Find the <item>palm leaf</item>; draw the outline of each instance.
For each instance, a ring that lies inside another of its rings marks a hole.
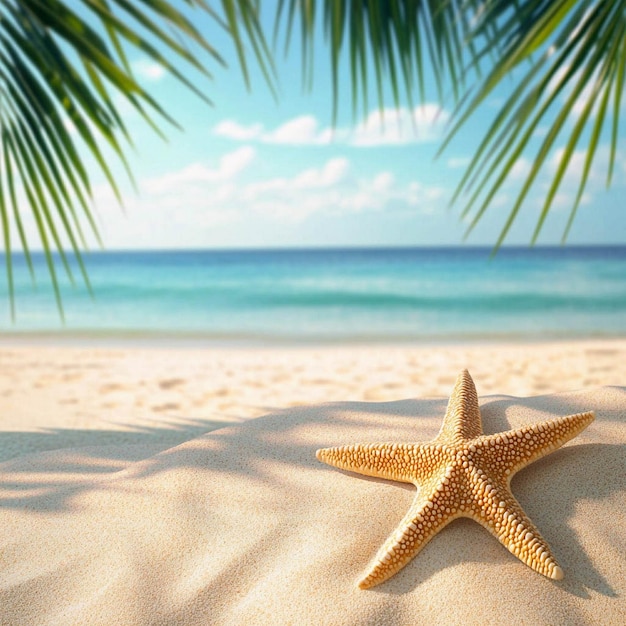
[[[126,145],[133,141],[112,95],[118,93],[160,134],[162,121],[177,125],[164,108],[137,82],[126,55],[131,48],[163,67],[172,77],[209,104],[204,88],[189,78],[189,69],[210,78],[206,60],[225,65],[223,58],[188,17],[189,10],[202,13],[208,21],[232,34],[244,74],[248,76],[246,48],[250,47],[272,89],[274,80],[272,59],[258,20],[258,3],[254,0],[222,0],[221,14],[202,0],[71,0],[5,0],[0,6],[0,126],[1,130],[0,219],[11,314],[15,318],[15,298],[13,254],[22,249],[34,280],[34,271],[29,248],[36,244],[43,249],[59,312],[63,317],[62,296],[57,275],[60,268],[74,281],[66,246],[76,261],[83,281],[89,290],[88,276],[81,254],[91,236],[100,241],[91,207],[91,173],[83,166],[80,156],[82,149],[91,155],[121,203],[118,183],[103,150],[106,145],[133,178],[125,160]],[[33,215],[38,237],[29,241],[22,217],[29,212]],[[68,120],[74,125],[75,133],[68,132]],[[207,60],[198,55],[198,48],[206,53]],[[17,240],[11,235],[15,228]]]
[[[563,157],[549,186],[532,239],[536,241],[577,148],[586,137],[585,161],[579,186],[564,233],[566,237],[588,181],[601,136],[606,128],[610,129],[610,153],[606,184],[610,183],[614,169],[621,101],[626,75],[626,0],[439,0],[318,0],[279,0],[274,29],[275,42],[283,29],[287,48],[296,22],[300,19],[301,29],[304,85],[311,85],[312,45],[322,23],[330,57],[334,121],[337,116],[341,82],[339,74],[343,54],[347,48],[354,117],[361,102],[368,113],[368,93],[373,82],[381,112],[384,106],[384,94],[389,87],[396,107],[403,96],[411,104],[417,92],[424,99],[424,66],[431,66],[442,102],[449,86],[457,105],[452,126],[440,150],[444,149],[507,76],[515,75],[516,87],[495,116],[460,183],[452,200],[467,197],[461,216],[472,215],[468,235],[490,207],[498,191],[509,180],[516,162],[530,150],[537,127],[550,121],[550,130],[531,160],[532,167],[510,211],[495,247],[501,245],[559,141],[564,141]],[[483,64],[489,64],[489,70],[476,86],[466,88],[469,76],[480,76]],[[584,96],[590,97],[590,104],[582,107],[581,116],[571,124]]]
[[[626,0],[526,0],[514,11],[502,0],[488,0],[472,35],[477,40],[487,28],[495,26],[506,47],[498,53],[497,61],[474,93],[457,108],[454,124],[443,145],[442,150],[500,84],[505,76],[515,73],[517,86],[500,109],[478,148],[456,191],[453,202],[462,195],[470,197],[464,204],[463,216],[473,213],[467,235],[484,216],[496,194],[506,182],[519,159],[530,152],[540,125],[547,123],[549,130],[530,159],[532,165],[510,210],[494,249],[501,245],[559,142],[565,147],[549,186],[531,241],[536,242],[579,145],[587,137],[583,170],[578,189],[562,236],[565,241],[589,179],[591,167],[597,155],[597,147],[605,127],[611,127],[610,150],[607,179],[609,185],[615,161],[621,96],[624,88],[624,69],[626,61]],[[480,53],[493,52],[493,41],[487,41]],[[614,105],[611,115],[608,108],[612,98]]]
[[[470,231],[483,216],[517,162],[533,145],[535,130],[547,119],[554,120],[533,158],[531,168],[496,245],[502,243],[558,142],[565,135],[563,155],[548,191],[532,240],[536,241],[580,141],[588,141],[580,183],[565,232],[569,229],[581,201],[605,126],[610,129],[610,152],[607,179],[609,185],[615,165],[619,118],[626,74],[626,0],[280,0],[270,6],[275,10],[274,43],[284,33],[286,51],[299,21],[304,85],[310,87],[313,79],[313,44],[321,27],[328,45],[333,89],[333,119],[337,121],[343,54],[348,57],[354,117],[360,105],[368,112],[368,92],[374,87],[381,112],[388,88],[397,107],[405,97],[410,106],[417,94],[424,100],[425,68],[431,66],[441,101],[450,94],[459,105],[444,148],[506,77],[514,73],[517,85],[491,123],[457,189],[454,199],[469,195],[462,215],[472,215]],[[213,63],[224,64],[223,58],[188,18],[187,11],[198,11],[231,34],[246,83],[250,84],[246,49],[251,50],[273,92],[276,79],[271,56],[259,19],[261,0],[221,0],[220,12],[203,0],[15,0],[5,0],[0,6],[0,113],[2,170],[0,174],[0,222],[11,311],[14,316],[13,250],[21,247],[34,274],[22,215],[32,212],[60,310],[63,306],[55,268],[59,262],[71,278],[71,268],[63,246],[68,244],[88,285],[87,274],[80,256],[88,241],[85,226],[97,237],[97,228],[91,212],[91,175],[81,163],[81,149],[88,151],[120,200],[117,182],[102,151],[106,145],[126,168],[125,149],[132,139],[111,94],[121,94],[159,134],[161,121],[177,124],[136,80],[126,55],[131,48],[163,66],[175,79],[209,103],[209,98],[185,73],[192,69],[210,78],[206,65],[188,45],[204,51]],[[570,123],[583,94],[591,94],[577,121]],[[468,77],[478,75],[477,87],[466,88]],[[481,63],[491,64],[484,78],[480,73]],[[77,133],[67,132],[66,119],[73,123]],[[20,205],[20,190],[28,200]]]
[[[368,92],[373,81],[377,96],[379,110],[383,109],[386,88],[390,86],[393,101],[397,107],[404,96],[410,105],[415,98],[415,88],[424,99],[424,67],[431,66],[442,100],[447,81],[452,85],[454,95],[458,96],[466,78],[468,66],[478,70],[479,56],[472,42],[467,45],[471,30],[466,14],[476,10],[481,3],[477,0],[336,0],[279,0],[274,28],[274,41],[278,40],[280,33],[284,33],[285,47],[289,48],[296,21],[300,21],[303,66],[303,85],[308,88],[312,83],[313,43],[322,25],[329,51],[333,97],[333,121],[337,119],[340,92],[340,68],[346,47],[349,61],[353,111],[355,117],[360,102],[368,111]],[[491,41],[491,31],[486,29],[481,37]]]

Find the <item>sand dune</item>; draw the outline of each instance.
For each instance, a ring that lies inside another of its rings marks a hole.
[[[513,491],[545,537],[566,574],[558,583],[538,575],[511,555],[480,526],[468,520],[456,520],[432,540],[419,556],[389,581],[369,591],[358,590],[355,583],[378,548],[404,514],[415,493],[411,486],[367,478],[329,468],[315,460],[316,448],[366,441],[389,440],[427,441],[438,432],[447,399],[323,403],[287,408],[202,435],[188,431],[185,442],[168,447],[167,436],[148,437],[18,456],[1,464],[0,519],[0,624],[399,624],[412,623],[457,624],[617,624],[626,622],[626,454],[626,388],[607,387],[530,398],[490,396],[480,398],[485,432],[493,432],[548,418],[593,409],[597,421],[565,447],[525,469],[512,482]],[[488,385],[472,370],[479,392]],[[169,378],[186,378],[178,371]]]

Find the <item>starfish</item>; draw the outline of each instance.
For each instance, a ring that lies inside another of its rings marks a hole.
[[[402,569],[439,531],[456,518],[469,517],[487,529],[514,555],[536,571],[557,581],[564,576],[547,544],[511,492],[510,483],[515,473],[536,460],[552,452],[584,430],[594,419],[593,412],[580,413],[490,435],[484,435],[475,385],[468,371],[464,370],[457,378],[440,431],[435,439],[427,443],[385,443],[359,444],[317,450],[318,460],[342,469],[366,475],[415,484],[418,492],[409,510],[395,531],[384,543],[359,585],[363,589],[380,584]]]

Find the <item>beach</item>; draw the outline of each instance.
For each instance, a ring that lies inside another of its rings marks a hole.
[[[447,397],[459,371],[467,367],[477,382],[480,395],[532,396],[621,384],[626,380],[626,339],[522,344],[400,345],[360,345],[227,348],[125,347],[114,348],[42,344],[34,346],[15,343],[0,349],[0,393],[2,408],[0,458],[4,460],[32,452],[88,445],[148,443],[167,447],[211,430],[292,407],[334,402],[382,402],[406,399]]]
[[[24,260],[17,262],[17,320],[0,322],[0,625],[295,624],[585,624],[626,622],[626,548],[623,531],[626,526],[626,331],[625,248],[505,249],[494,263],[488,249],[435,249],[110,252],[89,259],[95,297],[63,284],[64,325],[45,286],[32,290]],[[566,576],[559,582],[538,575],[472,520],[458,518],[436,535],[409,564],[383,584],[364,591],[355,585],[382,544],[404,516],[415,495],[415,486],[340,471],[316,460],[316,449],[365,442],[428,442],[438,434],[457,375],[467,368],[476,384],[485,435],[594,410],[596,419],[576,438],[518,473],[511,484],[512,492],[545,539]]]
[[[626,214],[623,210],[626,136],[618,126],[626,56],[626,2],[469,3],[281,2],[53,2],[8,1],[0,9],[3,110],[0,185],[0,626],[625,626],[626,611]]]
[[[626,339],[519,344],[369,345],[209,348],[130,346],[104,347],[11,343],[0,348],[0,394],[2,398],[0,486],[0,624],[399,624],[422,619],[434,624],[484,623],[535,624],[592,624],[600,613],[607,625],[626,619],[625,494]],[[457,373],[469,368],[478,389],[485,433],[495,432],[571,413],[594,410],[597,420],[571,443],[521,472],[512,484],[515,495],[547,539],[566,574],[564,581],[551,581],[530,570],[471,520],[457,520],[435,537],[418,557],[386,583],[366,592],[355,587],[360,574],[411,503],[412,486],[361,477],[326,467],[315,459],[316,448],[365,441],[427,441],[437,434]]]

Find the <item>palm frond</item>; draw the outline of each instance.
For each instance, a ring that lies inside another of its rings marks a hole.
[[[531,241],[536,243],[577,148],[585,137],[587,142],[580,181],[563,234],[565,241],[586,187],[603,130],[610,128],[610,152],[606,184],[610,184],[615,162],[621,101],[626,63],[626,0],[527,0],[513,9],[510,3],[499,0],[487,0],[472,36],[478,40],[485,29],[497,25],[499,36],[505,45],[496,62],[474,93],[458,107],[454,124],[443,145],[442,150],[507,76],[514,72],[517,86],[500,108],[479,146],[454,195],[453,203],[462,195],[469,196],[462,213],[464,217],[472,214],[468,235],[480,220],[522,156],[528,153],[537,137],[537,129],[545,122],[549,128],[531,159],[531,166],[497,240],[495,250],[502,244],[534,185],[561,141],[564,147],[548,188]],[[488,39],[483,52],[493,46]]]
[[[416,96],[424,99],[426,67],[432,68],[441,102],[450,95],[459,104],[444,148],[507,76],[515,75],[516,86],[494,118],[459,185],[454,200],[469,196],[462,214],[471,217],[470,231],[480,221],[520,158],[535,144],[538,126],[549,118],[550,126],[531,160],[532,164],[495,247],[503,242],[538,178],[563,137],[562,154],[545,197],[532,241],[537,239],[581,140],[588,141],[580,181],[565,232],[566,236],[583,196],[603,133],[608,129],[610,144],[607,186],[611,181],[616,159],[619,120],[626,73],[626,0],[321,0],[276,0],[274,34],[276,44],[282,33],[287,51],[297,28],[300,32],[304,86],[312,85],[314,42],[322,28],[329,50],[333,96],[333,117],[336,122],[341,88],[340,68],[347,57],[354,117],[361,105],[367,114],[372,87],[382,112],[387,89],[397,107],[404,98],[411,106]],[[12,316],[15,301],[12,254],[21,247],[34,277],[24,216],[31,212],[56,294],[58,309],[62,312],[62,299],[57,278],[58,264],[74,280],[66,248],[74,255],[84,283],[90,286],[81,253],[97,230],[91,210],[92,175],[81,162],[81,150],[87,150],[121,202],[116,179],[105,154],[112,152],[126,169],[125,151],[132,138],[113,96],[120,95],[160,134],[162,122],[176,124],[165,109],[136,81],[127,57],[128,50],[139,51],[207,102],[211,100],[189,75],[190,69],[210,78],[210,73],[195,51],[200,49],[217,65],[225,60],[187,16],[194,9],[231,35],[245,80],[249,84],[248,54],[250,49],[273,92],[276,80],[272,58],[259,18],[261,0],[220,0],[219,12],[204,0],[5,0],[0,7],[0,222]],[[480,78],[477,86],[466,88],[469,76]],[[483,60],[490,64],[484,78],[480,70]]]
[[[90,286],[81,253],[93,236],[101,243],[91,207],[92,175],[80,161],[81,148],[91,155],[121,203],[117,182],[104,151],[111,150],[131,176],[125,157],[125,144],[133,140],[112,94],[124,99],[159,133],[162,121],[177,125],[164,108],[136,80],[126,54],[133,49],[157,64],[209,105],[204,88],[190,78],[189,69],[211,78],[206,62],[196,53],[199,48],[215,63],[225,65],[224,59],[186,15],[189,10],[200,11],[210,22],[232,34],[244,74],[247,78],[246,49],[248,44],[272,88],[274,79],[272,60],[259,23],[257,0],[223,0],[220,14],[203,0],[184,0],[184,5],[165,0],[5,0],[0,6],[0,131],[2,140],[0,155],[0,220],[11,315],[15,317],[15,297],[12,255],[21,248],[34,278],[30,247],[38,244],[43,248],[60,315],[64,315],[57,268],[59,263],[73,283],[74,279],[66,248],[74,255],[85,286]],[[29,211],[34,219],[38,241],[29,241],[23,220]]]
[[[337,119],[340,91],[340,68],[346,47],[349,61],[353,113],[355,117],[360,103],[368,111],[368,94],[372,82],[376,91],[379,109],[384,108],[384,91],[390,86],[394,104],[398,107],[403,96],[411,107],[417,93],[424,99],[425,67],[431,67],[437,84],[440,99],[444,100],[446,84],[451,84],[454,97],[458,97],[463,85],[468,65],[476,70],[475,64],[479,59],[472,43],[465,45],[472,29],[467,16],[482,3],[477,0],[328,0],[278,0],[274,30],[275,42],[283,31],[287,50],[299,19],[300,26],[303,84],[308,88],[312,83],[313,44],[319,30],[322,26],[329,51],[333,94],[333,121]],[[487,30],[483,36],[490,39],[491,32]]]

